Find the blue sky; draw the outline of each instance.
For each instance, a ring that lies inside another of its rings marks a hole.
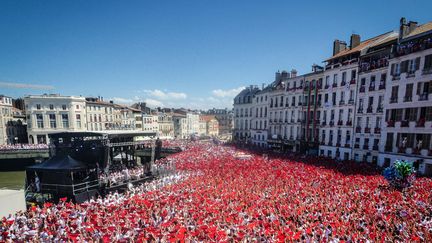
[[[400,16],[422,23],[432,21],[432,1],[364,1],[351,3],[347,1],[299,1],[295,3],[288,1],[225,1],[221,0],[155,1],[31,1],[4,0],[0,2],[0,94],[18,97],[28,94],[57,93],[68,95],[99,96],[122,103],[145,101],[152,105],[198,108],[206,108],[231,106],[232,98],[240,88],[252,84],[258,85],[272,81],[275,71],[296,68],[300,74],[310,71],[311,64],[320,63],[331,54],[332,41],[337,38],[348,41],[351,33],[358,33],[364,39],[398,28]]]

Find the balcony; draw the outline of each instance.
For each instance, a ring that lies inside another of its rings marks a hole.
[[[411,102],[412,100],[412,96],[404,96],[404,97],[403,101],[406,102]]]
[[[347,143],[343,146],[346,148],[350,148],[350,144],[348,143]]]
[[[345,105],[345,104],[344,100],[340,100],[339,105]]]
[[[366,92],[365,91],[365,87],[363,84],[360,88],[359,92],[362,93]]]
[[[383,112],[383,108],[382,105],[381,105],[377,107],[377,113],[382,113]]]
[[[346,122],[346,126],[352,126],[352,120],[349,120]]]
[[[323,87],[326,89],[328,89],[330,87],[329,84],[327,84]]]
[[[381,132],[381,128],[379,127],[375,127],[374,130],[375,135],[376,134],[380,134]]]
[[[370,133],[371,132],[371,128],[369,127],[365,127],[364,132],[366,133]]]
[[[327,146],[333,146],[333,144],[331,140],[327,143]]]
[[[336,145],[336,147],[341,147],[341,143],[339,142],[337,142]]]
[[[354,147],[355,148],[360,148],[360,145],[359,144],[355,144]]]
[[[397,103],[398,102],[398,98],[396,97],[391,97],[390,99],[390,103]]]
[[[350,81],[350,85],[352,85],[356,83],[356,81],[357,80],[353,79]]]
[[[384,149],[385,149],[385,152],[393,152],[392,146],[388,144],[387,143]]]
[[[325,141],[324,140],[320,142],[320,145],[325,145]]]
[[[416,123],[416,127],[425,127],[425,119],[424,118],[420,118]]]
[[[400,80],[400,74],[394,74],[392,78],[393,82],[394,81]]]
[[[370,91],[374,91],[375,90],[375,86],[373,85],[374,86],[369,86],[368,90]]]
[[[428,100],[428,93],[423,93],[419,95],[419,101],[423,101]]]
[[[401,56],[431,48],[432,48],[432,40],[428,39],[425,38],[427,37],[423,37],[423,39],[419,39],[413,42],[410,42],[406,44],[402,44],[394,47],[393,52],[392,52],[394,56]]]
[[[360,126],[356,127],[356,131],[355,129],[356,133],[360,133],[361,131],[361,127]]]
[[[349,105],[354,105],[354,100],[352,99],[351,98],[348,102]]]
[[[422,71],[423,76],[424,75],[431,74],[432,72],[432,67],[426,67],[428,68],[424,68]]]
[[[379,149],[378,145],[374,145],[372,148],[372,150],[378,151]]]
[[[409,127],[409,121],[407,120],[402,120],[401,123],[401,127]]]
[[[363,113],[363,108],[361,107],[359,107],[357,113]]]
[[[337,124],[338,126],[342,126],[343,125],[343,121],[342,120],[338,120]]]
[[[326,121],[323,121],[321,124],[322,126],[326,126]]]
[[[305,86],[303,90],[306,91],[310,90],[309,89],[309,86]]]
[[[416,148],[412,148],[412,154],[414,154],[419,155],[421,151],[419,150],[421,149]]]
[[[406,153],[406,148],[404,147],[398,147],[397,153]]]
[[[322,84],[320,83],[317,84],[317,88],[318,90],[322,89]]]
[[[337,86],[337,83],[333,83],[332,86],[334,88],[338,87]]]
[[[299,101],[298,104],[298,106],[302,106],[302,102]]]
[[[381,90],[385,89],[386,85],[385,87],[385,84],[380,84],[379,86],[379,90]]]
[[[369,150],[369,146],[367,145],[363,145],[363,149],[365,150]]]
[[[330,121],[329,124],[332,128],[334,125],[334,121]]]
[[[367,109],[367,113],[372,113],[373,111],[372,105],[371,107],[370,105]]]
[[[342,81],[341,84],[341,86],[345,86],[346,85],[346,81]]]
[[[407,72],[406,78],[416,77],[415,76],[415,69],[414,71],[412,70],[411,70]]]
[[[395,123],[394,120],[391,120],[387,121],[387,127],[395,127]]]
[[[293,119],[292,118],[290,122],[293,123],[296,121]]]

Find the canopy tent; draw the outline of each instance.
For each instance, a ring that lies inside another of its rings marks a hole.
[[[39,164],[27,167],[27,171],[31,170],[32,171],[73,171],[84,170],[88,168],[86,164],[86,163],[74,159],[68,155],[57,155]]]

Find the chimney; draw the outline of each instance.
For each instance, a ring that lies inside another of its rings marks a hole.
[[[408,33],[408,27],[406,23],[406,20],[403,16],[400,20],[399,38],[399,39],[403,39]]]
[[[333,47],[333,55],[335,55],[344,50],[345,50],[347,45],[346,42],[342,41],[336,39],[334,42]]]
[[[275,74],[275,81],[280,80],[281,76],[281,72],[280,74],[279,69]]]
[[[291,78],[295,78],[297,75],[297,70],[293,69],[291,71]]]
[[[281,77],[280,75],[281,80],[284,79],[286,79],[290,77],[290,74],[286,71],[285,70],[281,72]]]
[[[411,32],[417,28],[417,24],[419,23],[413,21],[409,21],[408,26],[408,32],[407,34],[411,33]]]
[[[356,34],[352,34],[350,38],[350,47],[351,49],[357,47],[360,43],[360,35]]]
[[[266,88],[265,87],[265,83],[262,83],[262,89]]]

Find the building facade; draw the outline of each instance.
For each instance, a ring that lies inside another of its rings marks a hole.
[[[10,128],[9,127],[13,119],[13,115],[12,108],[13,110],[12,102],[12,98],[7,96],[0,95],[0,145],[6,144],[10,144],[14,143],[14,137],[12,137]]]
[[[406,19],[402,18],[400,24],[398,43],[392,50],[391,57],[389,61],[389,67],[387,71],[387,85],[384,96],[384,104],[385,122],[382,127],[382,134],[381,138],[383,141],[380,145],[380,151],[378,164],[382,166],[387,166],[393,163],[396,159],[401,159],[413,162],[417,170],[423,174],[432,175],[432,145],[431,141],[432,129],[432,99],[431,95],[432,77],[432,22],[420,26],[415,22],[406,23]]]
[[[246,88],[239,93],[234,99],[234,120],[233,141],[238,142],[250,144],[251,142],[251,129],[250,131],[252,120],[252,106],[253,108],[252,100],[256,93],[259,92],[259,88],[255,86],[251,86]]]
[[[48,135],[52,133],[72,131],[87,131],[86,106],[86,101],[84,97],[67,96],[63,96],[52,94],[49,95],[32,95],[24,97],[27,123],[28,142],[34,144],[49,143]]]

